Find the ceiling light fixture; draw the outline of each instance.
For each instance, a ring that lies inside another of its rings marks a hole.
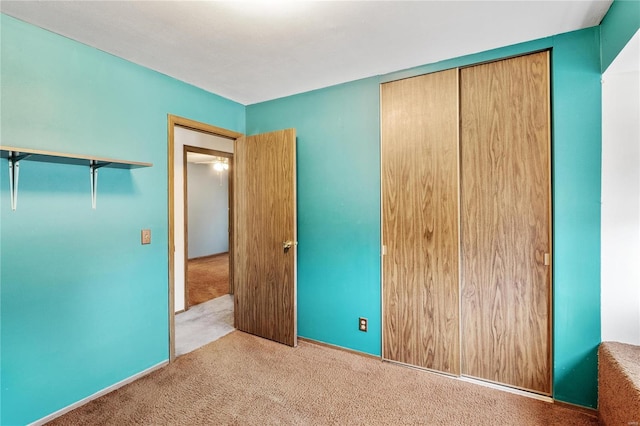
[[[214,170],[221,172],[225,170],[228,170],[229,167],[227,163],[219,162],[215,162],[213,165]]]

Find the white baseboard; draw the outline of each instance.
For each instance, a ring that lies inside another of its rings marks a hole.
[[[72,404],[44,417],[29,424],[29,426],[40,426],[89,402],[115,390],[136,380],[144,376],[169,364],[169,361],[164,361],[114,384]]]

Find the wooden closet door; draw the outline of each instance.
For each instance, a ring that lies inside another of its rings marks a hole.
[[[551,394],[551,273],[548,261],[551,248],[550,193],[550,91],[548,51],[462,69],[460,77],[461,151],[461,226],[462,274],[461,279],[462,343],[462,374],[545,394]]]
[[[383,243],[386,247],[386,253],[383,257],[383,358],[452,374],[459,374],[459,335],[458,162],[458,73],[456,69],[383,84],[381,90],[382,220]]]

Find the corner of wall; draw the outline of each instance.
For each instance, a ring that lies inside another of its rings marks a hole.
[[[628,42],[640,27],[640,1],[634,0],[614,0],[612,4],[600,25],[601,61],[601,72],[605,71]]]

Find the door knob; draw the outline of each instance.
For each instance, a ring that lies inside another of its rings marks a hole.
[[[283,249],[285,252],[289,250],[293,245],[294,244],[293,241],[289,240],[287,241],[285,241],[282,243]]]

